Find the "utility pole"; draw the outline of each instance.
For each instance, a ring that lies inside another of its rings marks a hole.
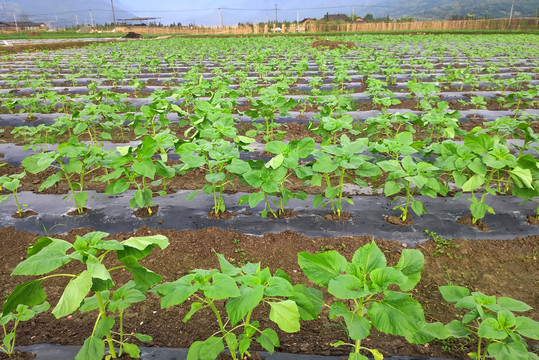
[[[90,18],[91,26],[94,27],[94,23],[92,10],[90,8],[89,12],[90,14]]]
[[[275,4],[275,23],[279,22],[278,21],[278,13],[277,4]]]
[[[514,1],[512,1],[511,10],[510,12],[509,25],[511,25],[513,13]]]
[[[15,12],[13,15],[14,18],[16,31],[18,32],[18,26]]]
[[[223,23],[222,19],[221,10],[222,9],[218,8],[218,19],[219,27],[221,28],[223,27]]]
[[[115,26],[116,24],[115,12],[114,9],[113,0],[111,0],[111,4],[113,17],[113,22]]]
[[[76,23],[78,27],[79,25],[78,15],[75,15]]]

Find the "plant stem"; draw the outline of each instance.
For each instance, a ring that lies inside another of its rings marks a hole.
[[[98,291],[94,294],[96,294],[96,298],[98,303],[99,311],[100,309],[100,314],[99,318],[105,318],[106,316],[106,310],[103,301],[102,297],[101,292]],[[107,342],[109,346],[109,352],[112,358],[117,358],[116,352],[114,346],[111,335],[110,330],[109,330],[106,335]]]

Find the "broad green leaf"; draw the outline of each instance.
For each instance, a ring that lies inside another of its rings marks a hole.
[[[317,318],[321,311],[323,304],[323,295],[321,291],[317,289],[311,288],[307,288],[305,285],[299,284],[294,286],[294,295],[288,298],[291,300],[295,301],[297,305],[301,320],[313,320]]]
[[[279,347],[280,345],[279,339],[277,334],[273,329],[269,328],[266,329],[262,331],[260,336],[256,338],[256,341],[267,351],[271,354],[273,354],[275,347]]]
[[[43,280],[34,280],[17,285],[10,295],[7,298],[2,307],[2,316],[5,316],[17,309],[18,305],[22,304],[26,305],[30,307],[33,306],[38,305],[44,302],[46,298],[46,294],[42,288],[42,284]]]
[[[199,360],[200,358],[199,354],[200,352],[200,348],[202,347],[203,343],[202,341],[194,341],[189,348],[186,360]]]
[[[276,169],[280,167],[283,164],[284,158],[283,154],[278,154],[277,156],[273,157],[270,161],[266,163],[265,167],[268,168]]]
[[[262,300],[264,292],[265,287],[262,285],[256,285],[252,287],[243,284],[240,288],[241,295],[237,297],[230,299],[226,304],[226,310],[231,322],[232,327],[239,322],[249,311],[257,306]]]
[[[388,197],[393,195],[399,192],[400,190],[400,186],[397,182],[391,181],[386,181],[385,185],[384,186],[384,195]]]
[[[467,288],[459,286],[449,285],[451,286],[441,286],[440,285],[439,290],[445,300],[451,303],[456,303],[463,298],[469,296],[470,294],[469,290]]]
[[[526,317],[516,317],[516,325],[515,330],[523,336],[536,340],[539,340],[539,322]]]
[[[101,339],[111,330],[115,323],[115,322],[114,318],[110,317],[106,317],[100,319],[95,327],[94,336]]]
[[[204,341],[200,347],[199,352],[199,356],[201,360],[213,360],[217,358],[220,353],[224,350],[224,346],[223,339],[215,336],[211,336],[211,337]]]
[[[403,249],[398,264],[394,268],[401,271],[403,275],[407,276],[407,281],[399,286],[402,291],[410,291],[416,286],[419,281],[421,277],[421,273],[424,268],[424,258],[423,254],[419,251],[414,249]]]
[[[341,274],[345,270],[347,262],[345,258],[336,251],[326,252],[312,255],[306,252],[300,252],[298,255],[298,262],[303,271],[308,278],[315,283],[322,286],[328,286],[330,280]]]
[[[372,272],[375,269],[382,268],[386,266],[386,259],[384,255],[374,241],[370,243],[363,246],[356,250],[353,256],[352,261],[353,264],[357,265],[362,272],[367,274]]]
[[[140,358],[140,350],[138,346],[134,344],[126,343],[124,341],[123,346],[124,351],[131,357],[134,358]]]
[[[418,332],[424,327],[426,323],[421,305],[407,294],[391,291],[384,291],[385,297],[383,301],[379,302],[373,302],[368,309],[367,313],[373,324],[377,329],[385,333],[404,336]]]
[[[212,299],[219,300],[241,296],[240,291],[237,285],[235,280],[230,276],[225,274],[217,273],[212,276],[212,284],[204,291],[205,295]]]
[[[161,300],[161,309],[165,308],[183,303],[192,295],[198,290],[198,285],[192,285],[191,282],[194,276],[192,275],[188,275],[173,282],[169,282],[159,285],[152,290],[162,297]]]
[[[267,283],[268,285],[265,290],[265,295],[270,296],[277,296],[288,297],[293,296],[294,290],[292,284],[287,280],[283,278],[279,277],[271,277]]]
[[[40,244],[36,244],[39,248],[38,252],[34,253],[35,250],[31,250],[32,256],[30,256],[25,260],[17,265],[15,269],[13,270],[12,275],[42,275],[50,272],[68,263],[72,259],[65,254],[72,246],[69,242],[61,240],[49,238],[45,238]],[[45,242],[49,243],[45,246],[41,247]]]
[[[248,198],[249,206],[252,208],[256,207],[259,203],[265,199],[265,195],[263,192],[260,192],[256,193],[251,193]]]
[[[299,321],[300,317],[299,313],[298,308],[295,302],[291,300],[286,300],[278,302],[269,302],[271,309],[269,315],[270,320],[274,321],[279,327],[282,330],[289,333],[296,332],[300,330],[300,325]]]
[[[412,200],[411,207],[412,209],[417,216],[421,216],[423,214],[427,212],[425,207],[420,201],[414,200],[413,202]]]
[[[108,271],[104,265],[94,256],[90,254],[89,254],[86,262],[88,271],[93,278],[98,278],[104,280],[112,280],[110,275]]]
[[[221,273],[226,275],[233,276],[238,275],[241,271],[242,270],[234,266],[221,254],[217,254],[221,270]]]
[[[491,339],[497,339],[501,340],[506,338],[508,336],[506,332],[503,327],[498,324],[498,321],[492,318],[488,318],[483,320],[478,329],[478,336]]]
[[[328,292],[334,296],[340,299],[359,299],[364,297],[370,293],[370,292],[365,285],[360,279],[353,275],[343,274],[344,275],[339,275],[334,278],[330,280],[328,287]]]
[[[21,163],[25,170],[33,174],[41,172],[48,168],[53,162],[56,158],[57,154],[53,152],[47,152],[43,153],[39,153],[25,158]]]
[[[151,336],[139,333],[136,333],[132,335],[140,341],[145,342],[147,342],[152,341],[153,339]]]
[[[411,343],[416,344],[424,344],[431,341],[435,339],[445,339],[451,336],[450,333],[443,324],[439,322],[433,323],[427,323],[423,329],[416,333],[406,335],[406,340]]]
[[[122,179],[112,181],[107,187],[104,193],[105,195],[118,194],[125,192],[129,188],[129,184],[126,180],[122,178]]]
[[[367,337],[370,333],[371,325],[369,321],[364,317],[358,315],[348,309],[342,302],[336,301],[331,306],[329,316],[330,320],[340,316],[345,320],[346,327],[348,332],[348,336],[353,340],[361,340]]]
[[[150,245],[155,245],[161,249],[165,249],[169,244],[168,237],[161,235],[152,235],[154,236],[138,237],[133,237],[126,240],[121,243],[125,246],[128,246],[140,250],[144,250]]]
[[[57,305],[52,311],[52,313],[57,319],[71,314],[78,309],[80,305],[92,287],[92,278],[89,272],[85,270],[77,277],[69,282],[64,291]]]
[[[134,256],[127,256],[119,259],[120,262],[124,263],[128,271],[133,275],[133,279],[136,284],[145,287],[150,287],[155,285],[161,282],[162,278],[161,276],[146,268],[140,265],[137,260]]]
[[[388,286],[392,284],[401,285],[407,283],[408,279],[401,271],[391,267],[385,267],[374,269],[370,274],[370,278],[374,286],[380,291],[386,290]]]
[[[237,336],[233,333],[228,332],[224,337],[224,339],[230,352],[234,352],[235,353],[238,346]]]
[[[105,354],[105,344],[103,340],[94,336],[89,336],[84,342],[82,347],[75,357],[75,360],[89,360],[102,359]]]
[[[483,185],[485,181],[485,177],[482,175],[475,174],[464,183],[461,187],[463,191],[473,191]]]
[[[460,338],[465,337],[473,333],[468,329],[468,327],[459,321],[458,320],[454,320],[452,321],[446,325],[446,328],[452,337]]]
[[[524,169],[519,167],[515,167],[513,170],[509,170],[509,172],[512,178],[520,181],[524,186],[528,188],[533,189],[533,183],[532,185],[533,178],[531,173],[529,169]]]
[[[465,136],[464,141],[464,145],[475,153],[479,155],[487,154],[493,147],[495,143],[494,139],[492,136],[485,134],[478,134],[476,135],[469,135]]]
[[[510,342],[508,343],[493,343],[489,346],[488,351],[488,355],[498,360],[529,360],[528,352],[526,347],[523,343],[515,342]]]
[[[266,151],[273,154],[282,154],[287,147],[287,146],[284,142],[278,141],[272,141],[268,143],[267,143],[265,147]]]

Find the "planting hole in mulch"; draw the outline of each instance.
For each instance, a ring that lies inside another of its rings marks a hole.
[[[251,352],[251,356],[249,357],[245,356],[242,360],[263,360],[266,358],[264,357],[263,357],[259,354],[255,352]],[[216,360],[231,360],[232,358],[229,354],[225,354],[221,353],[217,358]]]
[[[38,213],[32,210],[27,210],[20,212],[21,213],[16,212],[11,216],[14,218],[26,218],[32,216],[38,215]]]
[[[414,224],[411,219],[411,215],[409,214],[408,214],[406,219],[404,222],[400,217],[391,215],[385,217],[384,221],[391,224],[399,226],[409,226],[414,225]]]
[[[32,122],[38,119],[38,117],[34,115],[30,115],[24,120],[27,122]]]
[[[22,352],[18,350],[15,350],[10,358],[6,353],[0,352],[0,360],[30,360],[36,358],[37,355],[32,353],[26,352]]]
[[[72,216],[79,216],[84,215],[90,212],[91,210],[91,209],[84,207],[83,208],[81,213],[76,209],[75,209],[67,213],[67,215]]]
[[[220,212],[216,213],[213,211],[208,212],[208,218],[215,220],[229,220],[237,216],[237,214],[232,213],[227,210],[223,211],[225,212]]]
[[[281,212],[276,212],[277,216],[277,218],[283,219],[290,218],[296,218],[297,216],[297,212],[291,209],[285,209]],[[270,218],[274,218],[273,215],[274,214],[268,213],[268,217]]]
[[[481,231],[490,231],[490,228],[480,219],[475,222],[475,225],[473,222],[473,218],[471,214],[467,214],[455,220],[457,223],[469,226],[475,227]]]
[[[336,214],[332,213],[331,214],[327,214],[323,217],[327,220],[334,221],[349,221],[352,217],[350,213],[346,212],[342,212],[341,211],[340,216]]]
[[[134,211],[133,213],[136,217],[141,218],[149,218],[153,216],[157,213],[159,206],[160,205],[154,205],[149,208],[150,210],[149,212],[147,208],[140,208]]]
[[[530,225],[535,226],[539,225],[539,218],[532,214],[528,214],[527,213],[526,218],[527,221]]]

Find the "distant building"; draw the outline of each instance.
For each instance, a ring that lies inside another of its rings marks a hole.
[[[305,24],[311,22],[316,21],[316,19],[312,18],[305,18],[299,22],[302,24]]]
[[[322,20],[325,21],[346,21],[346,22],[350,20],[349,16],[348,16],[345,14],[333,14],[335,15],[326,14],[323,18]]]
[[[352,22],[357,23],[363,23],[366,21],[360,17],[358,17]]]
[[[0,30],[47,30],[48,28],[46,24],[44,23],[39,23],[27,21],[16,22],[0,22]]]

